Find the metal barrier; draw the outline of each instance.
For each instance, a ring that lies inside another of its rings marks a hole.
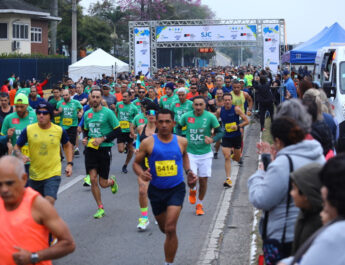
[[[31,80],[34,78],[42,82],[48,74],[51,74],[51,78],[48,83],[43,89],[50,89],[54,83],[55,84],[59,81],[61,81],[64,76],[68,75],[68,67],[71,63],[70,58],[48,58],[26,59],[16,58],[14,59],[0,59],[0,79],[1,85],[4,80],[8,79],[12,73],[20,77],[20,81]]]

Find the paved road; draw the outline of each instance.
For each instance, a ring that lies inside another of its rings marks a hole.
[[[232,61],[232,59],[223,53],[222,53],[218,51],[216,51],[215,60],[215,66],[229,66]]]
[[[119,154],[114,146],[113,151],[113,160],[111,166],[111,172],[116,174],[119,184],[119,192],[114,196],[109,189],[102,190],[103,201],[107,215],[98,221],[92,218],[96,210],[96,204],[88,187],[83,187],[80,175],[84,175],[83,156],[75,159],[74,173],[72,178],[63,178],[59,196],[56,205],[58,212],[68,224],[76,241],[77,249],[73,254],[54,262],[55,265],[70,264],[74,265],[113,264],[129,265],[142,264],[164,264],[163,246],[164,236],[159,230],[154,221],[151,211],[149,213],[151,224],[146,232],[137,232],[136,227],[139,215],[138,196],[138,188],[136,178],[130,165],[128,174],[120,174],[125,155]],[[220,153],[218,160],[214,160],[213,167],[213,176],[210,180],[208,192],[204,202],[205,216],[195,216],[195,208],[189,204],[187,195],[178,225],[179,247],[174,264],[187,265],[196,264],[214,216],[218,202],[223,190],[224,172],[224,159]]]

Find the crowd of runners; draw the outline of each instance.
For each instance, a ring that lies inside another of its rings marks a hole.
[[[122,73],[116,77],[103,75],[100,79],[94,80],[81,77],[79,81],[66,78],[52,87],[51,94],[43,94],[42,87],[47,84],[49,77],[41,83],[35,80],[21,82],[15,74],[5,81],[0,93],[0,122],[1,126],[0,147],[1,158],[0,163],[0,226],[6,229],[6,234],[0,235],[0,250],[0,260],[6,260],[5,264],[30,264],[61,257],[73,251],[75,244],[67,226],[54,209],[61,178],[62,163],[66,165],[64,170],[67,177],[72,175],[75,157],[83,157],[85,164],[85,176],[83,186],[90,186],[96,207],[93,218],[100,219],[106,214],[101,189],[109,188],[114,195],[119,188],[115,174],[111,172],[112,148],[116,143],[118,153],[124,153],[121,170],[123,174],[129,174],[128,167],[133,159],[133,170],[137,176],[140,217],[137,227],[138,231],[145,231],[150,224],[148,216],[149,202],[159,228],[166,236],[164,247],[166,265],[173,264],[178,245],[176,230],[177,223],[186,193],[190,204],[195,205],[195,214],[201,216],[205,214],[204,206],[208,180],[212,175],[212,161],[219,158],[220,148],[224,157],[224,180],[218,184],[228,188],[232,188],[231,163],[243,164],[244,129],[256,116],[260,122],[260,130],[265,131],[265,118],[270,117],[272,122],[271,133],[274,142],[273,146],[264,142],[257,144],[263,160],[261,168],[249,179],[248,186],[251,201],[255,207],[264,210],[263,233],[266,264],[275,264],[279,260],[297,252],[300,259],[311,248],[312,241],[302,254],[296,250],[322,225],[320,218],[308,227],[302,220],[294,238],[294,227],[301,207],[303,215],[315,201],[308,202],[308,190],[312,189],[318,205],[310,211],[318,216],[322,209],[322,201],[327,202],[328,196],[320,192],[321,186],[329,191],[344,186],[344,181],[339,179],[330,180],[325,177],[329,170],[339,170],[334,176],[345,173],[344,167],[320,166],[330,159],[330,164],[338,163],[344,157],[334,154],[343,152],[343,140],[339,135],[337,125],[323,91],[313,83],[307,71],[303,75],[285,70],[273,75],[270,70],[251,66],[238,67],[190,68],[158,69],[150,78],[148,72],[135,75]],[[330,226],[344,214],[337,191],[331,191],[334,196],[328,205],[332,210],[323,210],[324,222]],[[29,238],[19,242],[22,229],[32,230],[32,237],[40,233],[38,239]],[[301,182],[300,174],[312,174],[308,183]],[[14,224],[15,215],[31,213]],[[321,176],[320,185],[315,183],[320,171]],[[315,162],[313,167],[305,169],[311,162]],[[277,247],[280,256],[272,254],[276,252]],[[185,185],[185,175],[187,180],[188,190]],[[289,182],[289,171],[293,176]]]

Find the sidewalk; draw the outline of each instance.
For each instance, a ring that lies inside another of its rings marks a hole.
[[[235,161],[232,168],[232,177],[234,186],[230,189],[226,189],[221,196],[214,219],[209,232],[203,249],[198,264],[203,265],[247,265],[250,261],[250,256],[251,240],[253,217],[253,208],[248,199],[247,181],[251,174],[256,171],[258,162],[258,156],[256,152],[256,144],[259,139],[259,135],[260,131],[258,122],[253,121],[245,130],[245,144],[243,154],[243,165],[239,166]]]

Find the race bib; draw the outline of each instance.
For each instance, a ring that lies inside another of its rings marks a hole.
[[[71,118],[63,118],[62,124],[66,126],[71,126],[73,122],[73,119]]]
[[[54,120],[55,124],[60,124],[61,118],[60,116],[56,116],[55,118],[54,116]]]
[[[129,129],[129,127],[130,123],[127,121],[120,121],[120,125],[121,129]]]
[[[24,145],[21,149],[22,154],[28,157],[30,156],[29,149],[30,148],[26,145]]]
[[[156,173],[158,177],[165,177],[176,176],[177,174],[177,166],[175,160],[167,160],[163,161],[155,161],[155,165]]]
[[[148,168],[149,168],[149,164],[148,159],[149,158],[145,157],[145,167]]]
[[[237,128],[235,129],[230,128],[233,126],[236,126],[236,122],[231,122],[233,123],[227,123],[225,124],[225,128],[226,132],[230,132],[229,133],[237,130]]]
[[[92,148],[98,150],[99,148],[100,147],[93,144],[94,138],[90,138],[92,139],[89,139],[87,146],[87,147]]]

